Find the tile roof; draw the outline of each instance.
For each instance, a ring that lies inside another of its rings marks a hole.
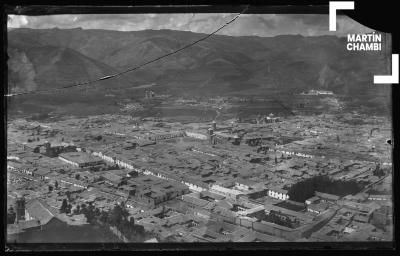
[[[39,220],[42,225],[47,224],[52,218],[56,217],[57,213],[55,209],[52,208],[40,199],[33,199],[26,204],[26,211],[28,211],[29,215],[35,219]]]
[[[313,218],[301,212],[299,212],[291,210],[281,207],[267,203],[264,206],[265,210],[267,211],[271,211],[271,210],[282,213],[283,214],[292,216],[304,221],[307,221]]]
[[[122,177],[111,172],[106,172],[101,175],[101,176],[110,181],[115,182],[120,182],[122,179]]]
[[[236,182],[240,184],[246,185],[249,186],[253,186],[257,183],[255,182],[250,180],[239,178],[238,178]]]
[[[318,201],[320,198],[316,196],[314,196],[305,200],[307,201],[314,202],[314,201]]]
[[[197,206],[202,207],[206,206],[209,202],[205,200],[188,195],[183,195],[182,198],[183,201],[193,204]]]
[[[322,192],[315,191],[315,196],[317,196],[324,199],[335,200],[336,200],[340,199],[340,196],[335,195],[326,193],[322,193]]]
[[[98,162],[102,160],[87,153],[83,152],[70,152],[68,153],[63,153],[59,155],[59,156],[63,158],[77,163],[80,164],[95,162]]]
[[[222,208],[229,209],[233,208],[233,205],[227,201],[225,200],[218,200],[216,203],[216,205]]]
[[[326,210],[329,206],[329,204],[325,203],[321,203],[317,204],[312,204],[308,205],[308,208],[315,211],[322,212]]]
[[[272,191],[284,194],[288,194],[288,191],[276,186],[270,186],[268,189]]]
[[[201,196],[208,197],[212,198],[216,200],[221,200],[225,198],[224,196],[210,192],[206,190],[201,192]]]
[[[34,172],[35,175],[45,175],[51,172],[49,169],[43,168],[41,168],[35,171]]]

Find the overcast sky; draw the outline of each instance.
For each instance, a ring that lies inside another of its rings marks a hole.
[[[37,29],[52,28],[56,27],[61,28],[73,28],[80,27],[84,29],[102,29],[126,31],[133,31],[149,29],[164,29],[181,30],[204,33],[210,33],[218,28],[234,17],[237,14],[220,14],[205,13],[201,14],[96,14],[33,16],[9,15],[8,24],[8,28],[33,28]],[[328,35],[332,35],[345,36],[349,33],[365,33],[372,32],[372,30],[345,16],[337,16],[337,32],[329,32],[329,16],[316,14],[243,14],[235,21],[217,33],[220,34],[234,36],[254,35],[266,37],[287,34],[300,34],[305,36]]]

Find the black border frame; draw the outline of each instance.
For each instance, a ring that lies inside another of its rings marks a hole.
[[[175,3],[163,3],[151,1],[135,1],[119,3],[121,1],[91,3],[87,1],[64,1],[60,4],[53,1],[6,1],[6,5],[2,5],[3,49],[1,53],[3,69],[4,84],[7,84],[7,14],[43,15],[50,14],[60,14],[118,13],[176,13],[195,12],[199,13],[216,12],[222,13],[226,12],[237,13],[241,11],[249,4],[249,8],[246,13],[302,13],[327,14],[329,1],[266,1],[262,2],[248,1],[239,1],[235,3],[226,1],[216,4],[209,1],[196,2],[190,1],[175,1]],[[144,243],[115,244],[111,243],[91,244],[84,243],[80,244],[6,244],[5,239],[6,228],[1,236],[6,251],[106,251],[116,251],[120,252],[124,250],[153,251],[173,251],[177,250],[216,251],[248,250],[254,252],[262,250],[280,250],[284,249],[297,250],[307,250],[307,254],[314,253],[310,250],[318,251],[322,250],[326,253],[341,253],[345,250],[350,250],[352,254],[361,249],[363,254],[393,254],[397,251],[398,231],[396,225],[398,200],[396,184],[399,184],[399,175],[393,172],[394,216],[394,232],[395,240],[391,242],[351,242],[327,243],[323,242],[249,243],[171,243],[148,244]],[[392,53],[399,53],[399,38],[394,29],[395,23],[391,23],[392,17],[396,17],[394,11],[396,9],[394,4],[380,2],[380,4],[355,1],[355,10],[338,12],[338,14],[345,14],[366,26],[392,34]],[[398,137],[398,125],[399,101],[399,89],[397,84],[392,86],[393,143]],[[3,185],[1,189],[3,193],[3,221],[6,215],[6,172],[1,177]],[[392,142],[393,150],[393,170],[399,165],[398,150]],[[2,129],[0,141],[6,141],[6,116],[4,113]],[[5,114],[7,110],[6,98],[2,96],[3,109]],[[3,170],[6,170],[5,155],[1,160],[4,161]],[[7,93],[7,88],[3,85],[3,95]],[[6,144],[3,143],[3,152],[6,152]]]

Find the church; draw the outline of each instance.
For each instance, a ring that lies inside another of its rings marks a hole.
[[[57,217],[58,213],[58,210],[49,206],[43,201],[39,199],[33,199],[25,203],[25,198],[20,196],[16,200],[15,206],[16,214],[15,223],[7,225],[7,230],[8,240],[12,241],[16,239],[19,233],[24,232],[36,230],[44,230],[53,228],[57,228],[68,224],[64,222]]]

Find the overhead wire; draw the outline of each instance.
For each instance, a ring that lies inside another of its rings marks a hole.
[[[166,54],[153,59],[149,61],[143,63],[139,65],[117,73],[101,77],[94,80],[90,80],[85,82],[76,83],[58,88],[49,89],[45,90],[29,91],[10,94],[3,95],[9,97],[24,95],[30,94],[47,93],[55,92],[61,90],[69,89],[69,88],[85,86],[96,83],[102,81],[114,78],[122,75],[139,69],[145,66],[158,61],[167,57],[175,54],[195,45],[209,38],[233,22],[249,9],[248,4],[242,11],[233,18],[211,33],[197,40],[178,49]]]

